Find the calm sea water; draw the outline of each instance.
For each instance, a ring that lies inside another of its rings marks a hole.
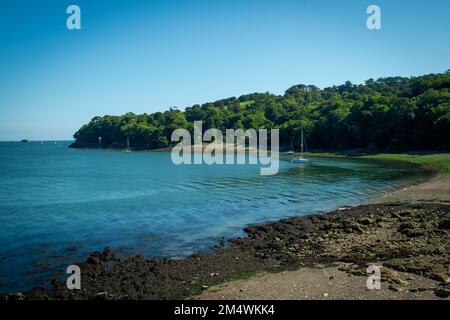
[[[243,235],[242,228],[248,224],[334,209],[342,205],[356,204],[383,195],[423,174],[411,168],[394,164],[358,160],[316,159],[304,166],[281,160],[279,174],[275,176],[260,176],[258,165],[185,165],[179,166],[173,165],[167,152],[124,152],[109,150],[79,150],[67,148],[69,142],[20,143],[2,142],[0,146],[0,282],[2,291],[24,290],[39,285],[48,285],[50,279],[63,272],[67,266],[80,259],[84,260],[89,252],[109,246],[127,252],[141,253],[148,256],[182,257],[197,251],[208,250],[222,238]]]

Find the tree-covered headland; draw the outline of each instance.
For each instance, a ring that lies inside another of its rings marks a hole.
[[[71,147],[83,147],[124,148],[127,144],[127,136],[131,148],[140,149],[164,148],[176,144],[169,141],[173,130],[180,128],[193,129],[193,121],[199,120],[203,121],[203,129],[216,128],[225,132],[225,129],[271,129],[275,128],[280,129],[280,144],[286,149],[299,148],[300,140],[300,129],[304,130],[308,144],[311,149],[327,148],[337,149],[364,148],[372,150],[397,150],[444,149],[450,147],[450,70],[442,74],[433,74],[411,78],[399,77],[381,78],[377,80],[369,79],[363,84],[356,85],[348,82],[342,85],[321,89],[312,85],[297,85],[290,88],[282,96],[268,93],[253,93],[188,107],[183,111],[173,108],[168,111],[137,115],[130,113],[120,116],[96,116],[89,123],[82,126],[74,135],[75,141]]]

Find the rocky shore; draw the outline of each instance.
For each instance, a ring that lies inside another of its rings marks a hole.
[[[82,272],[81,281],[81,290],[67,290],[65,282],[53,281],[54,289],[36,288],[29,292],[6,295],[2,299],[185,299],[199,294],[210,287],[249,273],[260,272],[277,273],[314,267],[319,268],[334,267],[351,275],[366,275],[367,265],[374,264],[383,266],[382,279],[392,291],[431,291],[437,297],[447,298],[450,294],[450,205],[441,203],[406,203],[394,202],[343,208],[329,213],[284,219],[280,221],[251,226],[245,229],[247,237],[231,239],[228,246],[221,243],[208,253],[200,253],[181,260],[159,259],[146,259],[139,255],[119,257],[108,247],[102,252],[94,252],[83,262],[78,262]],[[435,286],[427,288],[412,288],[407,286],[408,280],[401,277],[402,271],[434,280]]]

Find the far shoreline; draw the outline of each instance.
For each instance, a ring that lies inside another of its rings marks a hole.
[[[306,155],[325,158],[352,159],[358,160],[359,159],[374,160],[383,162],[388,161],[393,161],[401,163],[407,163],[424,172],[425,176],[410,184],[406,185],[395,191],[383,197],[371,201],[368,203],[384,203],[390,201],[429,202],[450,202],[450,153],[442,153],[438,151],[411,151],[403,153],[366,153],[360,150],[344,150],[331,152],[310,152]]]

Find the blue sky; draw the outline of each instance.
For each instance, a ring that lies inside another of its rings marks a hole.
[[[442,72],[450,68],[450,18],[450,2],[445,0],[410,1],[320,0],[182,0],[149,1],[89,0],[54,1],[0,0],[0,140],[35,139],[69,139],[78,128],[96,115],[163,111],[172,106],[183,108],[190,105],[253,92],[269,92],[281,94],[292,85],[303,83],[323,87],[350,81],[361,84],[365,79],[387,76],[408,76]],[[380,5],[382,12],[382,30],[369,31],[366,27],[366,7],[371,4]],[[82,30],[69,31],[66,27],[66,8],[71,4],[80,5]]]

